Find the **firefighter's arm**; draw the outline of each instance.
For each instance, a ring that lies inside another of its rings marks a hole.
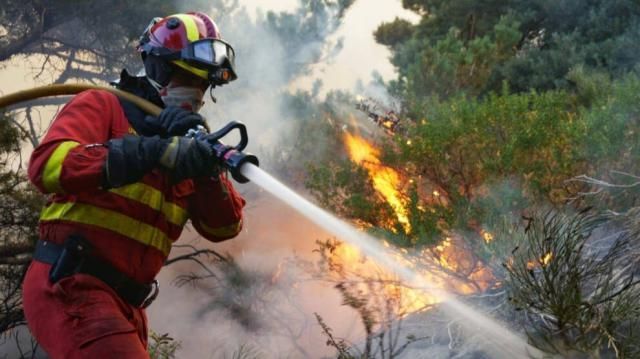
[[[113,119],[114,105],[117,105],[117,99],[111,94],[101,91],[86,91],[74,97],[60,112],[51,125],[40,145],[36,147],[31,156],[28,170],[29,178],[43,193],[77,193],[97,189],[101,186],[103,166],[108,150],[103,144],[108,140]]]
[[[223,174],[219,176],[208,178],[199,178],[193,180],[195,191],[188,197],[189,205],[189,213],[193,224],[195,228],[202,236],[211,241],[216,242],[222,241],[234,237],[241,231],[243,222],[242,210],[245,204],[245,200],[239,195],[231,183]]]

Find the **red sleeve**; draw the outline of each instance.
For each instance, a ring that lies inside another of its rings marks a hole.
[[[245,201],[237,192],[230,181],[222,175],[218,179],[214,178],[194,179],[195,192],[189,198],[189,211],[192,223],[196,229],[202,236],[211,241],[217,242],[234,237],[241,231],[243,222],[242,209],[245,205]]]
[[[114,116],[114,106],[120,106],[115,96],[105,91],[90,90],[81,93],[74,97],[60,112],[54,120],[44,138],[31,155],[28,171],[30,180],[44,193],[76,193],[96,189],[101,185],[103,165],[108,151],[104,144],[109,140]]]

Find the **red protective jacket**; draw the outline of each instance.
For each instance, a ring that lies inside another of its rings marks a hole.
[[[159,169],[149,173],[140,182],[105,191],[100,188],[103,168],[108,150],[104,145],[109,139],[121,137],[135,132],[129,123],[115,95],[105,91],[87,91],[75,97],[58,115],[42,142],[33,152],[29,166],[29,178],[40,190],[53,195],[41,214],[40,232],[43,239],[62,243],[69,234],[80,232],[95,245],[97,254],[113,264],[118,269],[132,278],[144,283],[151,281],[159,271],[171,248],[171,243],[178,238],[187,220],[190,219],[198,232],[209,240],[218,241],[234,237],[240,231],[242,222],[241,212],[244,202],[226,178],[187,180],[172,186],[167,175]]]
[[[143,177],[140,182],[108,190],[101,189],[102,173],[108,150],[104,145],[110,139],[135,133],[124,113],[118,99],[110,92],[90,90],[75,96],[60,112],[41,143],[33,152],[28,169],[30,179],[42,192],[53,194],[40,215],[40,238],[62,244],[70,234],[82,234],[94,247],[94,253],[134,280],[144,283],[151,282],[161,268],[170,251],[172,243],[178,239],[186,222],[190,219],[196,230],[209,241],[220,241],[236,236],[241,230],[244,201],[225,177],[187,180],[172,186],[167,174],[160,170],[154,170]],[[57,320],[41,317],[55,312],[82,312],[78,307],[70,308],[69,298],[60,300],[60,292],[74,296],[84,291],[95,296],[97,290],[104,296],[100,300],[111,318],[117,313],[130,322],[129,327],[122,321],[116,326],[131,331],[136,328],[141,341],[146,347],[146,326],[144,312],[125,303],[108,287],[98,280],[82,275],[75,275],[52,286],[47,279],[49,265],[34,261],[28,272],[24,284],[24,306],[29,326],[50,356],[72,357],[78,353],[68,348],[78,348],[80,344],[59,343],[51,338],[52,334],[59,338],[69,326],[77,327],[77,322],[70,322],[65,314]],[[104,328],[105,319],[98,318],[93,325],[75,328],[83,335],[89,335],[88,343],[110,331]],[[79,335],[70,331],[68,335]]]

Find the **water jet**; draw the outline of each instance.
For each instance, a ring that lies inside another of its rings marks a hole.
[[[261,169],[248,162],[240,170],[243,176],[284,202],[322,228],[335,235],[339,238],[355,246],[379,265],[393,272],[403,281],[419,288],[426,292],[435,293],[443,300],[442,305],[446,312],[452,316],[464,320],[464,324],[473,330],[480,332],[492,345],[489,349],[497,358],[522,358],[529,357],[542,358],[544,353],[526,343],[526,340],[510,331],[507,327],[459,300],[454,295],[432,285],[424,280],[414,271],[398,262],[380,242],[371,236],[358,230],[346,222],[321,209],[292,190]]]

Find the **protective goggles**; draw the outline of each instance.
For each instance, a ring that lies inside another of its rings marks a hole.
[[[209,80],[216,84],[223,84],[234,80],[238,77],[235,72],[235,52],[231,45],[219,39],[202,39],[193,42],[181,50],[175,51],[162,47],[153,47],[148,43],[143,46],[143,50],[168,61],[182,60],[188,64],[198,68],[206,69],[209,73]]]

